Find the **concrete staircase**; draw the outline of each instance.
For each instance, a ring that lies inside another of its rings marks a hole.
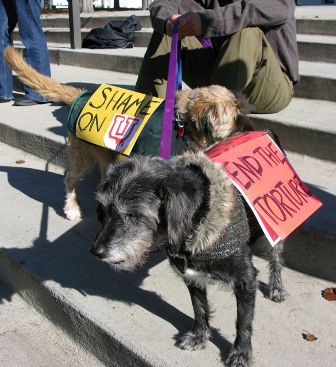
[[[0,213],[5,230],[0,230],[0,277],[7,282],[33,306],[107,366],[198,366],[215,367],[221,365],[228,351],[228,340],[232,341],[234,336],[235,307],[232,298],[211,291],[217,311],[213,321],[216,328],[224,329],[222,317],[225,313],[225,334],[214,331],[212,342],[206,350],[195,352],[181,351],[174,346],[173,336],[190,326],[192,312],[187,292],[182,283],[171,272],[163,254],[154,252],[145,267],[133,274],[116,274],[105,265],[94,260],[87,251],[97,227],[93,194],[98,181],[96,173],[86,180],[80,188],[80,193],[87,216],[84,220],[73,223],[62,218],[62,174],[66,163],[65,144],[67,107],[51,104],[20,108],[0,105],[0,141],[2,176],[0,183],[2,205]],[[295,87],[295,98],[288,108],[277,114],[252,116],[259,128],[269,128],[277,132],[294,168],[324,205],[289,238],[284,252],[286,265],[284,277],[291,298],[282,305],[275,305],[258,295],[254,345],[256,366],[305,366],[332,365],[333,342],[321,344],[318,349],[303,344],[292,332],[301,334],[301,328],[318,327],[310,320],[317,320],[320,336],[328,339],[328,325],[336,325],[333,309],[321,301],[320,288],[336,282],[336,198],[335,176],[336,170],[336,51],[336,14],[334,6],[297,8],[297,24],[301,82]],[[43,16],[42,23],[47,37],[53,76],[62,82],[94,88],[101,83],[119,84],[132,88],[152,31],[147,11],[101,12],[82,16],[82,35],[86,35],[91,28],[104,26],[110,20],[136,14],[140,17],[143,29],[137,33],[134,49],[107,50],[69,49],[68,16]],[[255,257],[256,266],[261,270],[260,279],[267,282],[267,264],[259,257]],[[14,163],[20,157],[26,161],[23,168]],[[20,83],[14,81],[17,92],[21,91]],[[15,45],[22,48],[16,33]],[[262,350],[267,339],[267,355]],[[301,350],[300,358],[294,355]],[[306,302],[312,308],[306,309]]]
[[[301,82],[295,88],[295,99],[289,108],[279,114],[273,115],[254,116],[260,127],[268,126],[276,130],[283,140],[286,149],[322,159],[335,160],[336,152],[327,151],[320,148],[334,143],[333,129],[336,128],[332,122],[335,118],[336,84],[335,64],[336,60],[336,35],[335,9],[334,5],[323,7],[297,7],[297,24]],[[84,68],[90,68],[104,70],[132,74],[137,74],[152,31],[147,11],[126,11],[124,12],[97,12],[93,14],[82,16],[82,39],[93,28],[103,26],[113,19],[122,19],[134,14],[139,16],[143,29],[136,33],[135,45],[134,49],[116,50],[94,50],[82,49],[73,50],[69,48],[68,16],[46,16],[42,18],[42,22],[49,46],[51,62],[56,64],[78,66]],[[300,131],[303,135],[293,134],[298,126],[304,126],[304,131]],[[320,144],[322,139],[326,139],[324,144]],[[323,114],[316,113],[310,111],[319,111]],[[18,39],[18,32],[14,38]],[[314,9],[318,9],[314,14]],[[310,140],[310,144],[305,143]]]

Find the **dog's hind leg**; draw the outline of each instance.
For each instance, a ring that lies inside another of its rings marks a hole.
[[[269,278],[269,298],[273,301],[277,302],[281,302],[285,300],[287,294],[285,290],[283,285],[281,273],[282,267],[282,259],[281,255],[283,248],[283,241],[281,241],[273,247],[270,255],[269,262],[269,269],[270,273]]]
[[[191,331],[183,335],[180,340],[179,347],[183,349],[193,350],[206,348],[205,347],[210,334],[209,327],[209,307],[207,297],[207,292],[205,287],[201,288],[192,283],[186,283],[190,294],[194,311],[195,318],[193,327]]]
[[[232,349],[225,363],[226,366],[233,367],[245,367],[249,366],[252,360],[252,345],[251,341],[252,333],[252,325],[254,314],[255,301],[257,284],[256,276],[257,272],[251,261],[249,262],[245,261],[244,270],[242,265],[241,270],[245,272],[238,277],[235,281],[233,289],[236,297],[237,305],[236,338]]]

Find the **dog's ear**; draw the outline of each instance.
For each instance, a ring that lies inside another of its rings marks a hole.
[[[207,137],[210,142],[214,139],[214,130],[215,126],[214,121],[218,121],[218,117],[220,113],[220,109],[218,104],[216,103],[209,103],[201,112],[201,113],[196,124],[198,131],[202,131]]]
[[[174,251],[178,251],[196,226],[198,225],[207,210],[208,200],[207,194],[208,192],[208,182],[204,176],[200,172],[200,168],[190,165],[181,170],[176,172],[164,182],[161,192],[165,218],[167,229],[168,240]]]
[[[239,106],[240,114],[245,115],[255,112],[255,106],[249,103],[246,97],[241,91],[233,90],[232,91],[232,92],[239,103]]]
[[[174,250],[178,251],[182,245],[188,231],[191,226],[191,219],[192,215],[191,213],[187,213],[186,209],[187,207],[185,194],[172,185],[165,185],[162,189],[162,198],[163,202],[165,219],[167,227],[168,242],[174,249]]]

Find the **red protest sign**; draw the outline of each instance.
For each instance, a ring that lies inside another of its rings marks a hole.
[[[274,245],[280,238],[284,239],[318,209],[322,204],[311,192],[298,176],[280,149],[266,132],[249,132],[251,133],[238,134],[229,139],[218,144],[206,152],[212,161],[221,163],[229,176],[245,198],[254,212],[268,239]]]

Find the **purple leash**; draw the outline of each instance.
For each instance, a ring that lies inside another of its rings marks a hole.
[[[176,89],[181,89],[182,79],[181,60],[178,60],[179,51],[178,47],[180,43],[178,40],[178,19],[173,24],[172,39],[170,57],[169,62],[166,95],[163,118],[160,146],[160,157],[169,160],[170,159],[171,145],[171,139],[172,135],[175,101],[175,97]],[[197,37],[204,48],[212,47],[211,41],[202,37]]]
[[[160,157],[161,157],[169,161],[170,157],[171,143],[172,130],[173,126],[172,121],[173,121],[175,100],[176,82],[176,68],[178,48],[178,21],[173,22],[173,28],[171,49],[169,63],[167,83],[166,96],[163,118],[162,131],[161,135],[160,150]]]
[[[212,47],[212,43],[210,39],[207,39],[200,36],[198,36],[196,37],[204,48],[210,48]]]

